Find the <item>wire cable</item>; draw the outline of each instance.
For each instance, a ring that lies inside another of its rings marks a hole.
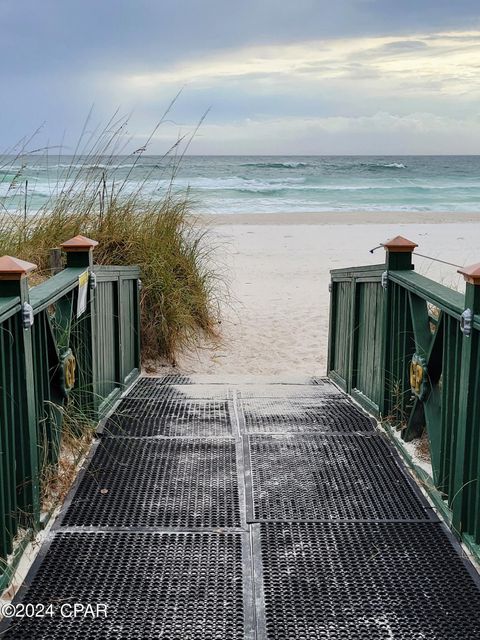
[[[442,260],[440,259],[425,255],[416,252],[412,255],[428,259],[434,261],[451,266],[459,268],[463,268],[463,265],[461,265]]]
[[[441,263],[446,265],[455,267],[459,268],[463,268],[464,265],[460,265],[455,263],[453,263],[440,259],[415,252],[413,255]],[[383,246],[384,245],[379,245],[368,251],[373,254],[375,250],[382,248]]]

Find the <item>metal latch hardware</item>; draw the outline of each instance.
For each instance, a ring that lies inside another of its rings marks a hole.
[[[467,337],[471,335],[472,328],[473,322],[473,312],[471,309],[467,309],[460,315],[460,329],[463,335]]]
[[[388,271],[384,271],[381,276],[381,284],[382,288],[387,289],[388,283]]]
[[[29,329],[34,323],[34,314],[32,306],[28,303],[24,301],[22,308],[22,319],[23,325],[25,329]]]

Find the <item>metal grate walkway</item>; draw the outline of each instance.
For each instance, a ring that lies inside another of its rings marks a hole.
[[[140,379],[122,400],[103,428],[15,602],[50,606],[48,616],[12,618],[3,626],[3,638],[64,639],[269,640],[478,640],[480,636],[480,581],[476,572],[408,474],[395,450],[375,427],[374,421],[327,380],[317,379],[279,383],[216,380],[181,376]],[[75,604],[94,607],[71,616]]]

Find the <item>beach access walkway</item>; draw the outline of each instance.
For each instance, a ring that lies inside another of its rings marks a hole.
[[[171,640],[303,640],[307,639],[362,640],[472,640],[480,638],[480,591],[478,575],[409,474],[393,446],[371,418],[331,382],[323,379],[278,380],[171,376],[139,378],[99,429],[97,440],[16,601],[53,606],[48,616],[13,618],[5,638],[159,638]]]

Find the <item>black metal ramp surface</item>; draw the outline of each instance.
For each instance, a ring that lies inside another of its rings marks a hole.
[[[248,436],[246,451],[251,480],[248,484],[247,499],[247,517],[249,521],[368,520],[428,520],[432,518],[432,510],[419,499],[419,494],[403,472],[396,454],[379,433],[367,436],[349,435],[302,434],[281,436]]]
[[[38,638],[86,639],[135,638],[167,638],[173,640],[242,640],[253,636],[251,600],[251,579],[248,572],[250,553],[246,536],[238,533],[142,532],[115,531],[65,532],[59,531],[43,549],[31,586],[25,589],[23,601],[33,604],[52,603],[53,614],[38,618],[15,619],[5,637],[32,640]],[[106,605],[106,617],[103,613],[96,618],[70,615],[75,603]]]
[[[343,432],[374,431],[374,423],[371,417],[356,406],[344,396],[337,394],[321,394],[304,397],[295,396],[289,397],[261,397],[242,399],[241,406],[247,432],[281,433],[304,432]]]
[[[440,525],[424,523],[265,523],[255,532],[262,562],[258,566],[257,581],[265,597],[264,633],[268,639],[283,640],[298,638],[341,640],[474,640],[480,638],[480,593],[477,576],[468,571]]]
[[[120,402],[115,413],[110,417],[104,427],[104,434],[115,436],[144,437],[159,435],[168,437],[177,436],[219,436],[232,435],[232,425],[230,404],[227,399],[217,400],[183,397],[171,397],[168,389],[165,389],[166,397],[151,399],[125,399]]]
[[[2,629],[5,638],[51,639],[89,638],[193,640],[480,640],[480,587],[477,575],[408,474],[395,451],[376,428],[373,420],[327,380],[212,380],[205,377],[165,376],[140,379],[128,392],[110,416],[15,602],[51,606],[51,616],[10,618]],[[70,615],[74,604],[101,608],[99,615]]]
[[[88,467],[79,479],[78,488],[61,521],[63,526],[132,527],[174,527],[207,528],[241,527],[236,456],[236,445],[234,439],[178,438],[161,439],[151,438],[116,438],[104,437],[95,445],[94,454]]]

